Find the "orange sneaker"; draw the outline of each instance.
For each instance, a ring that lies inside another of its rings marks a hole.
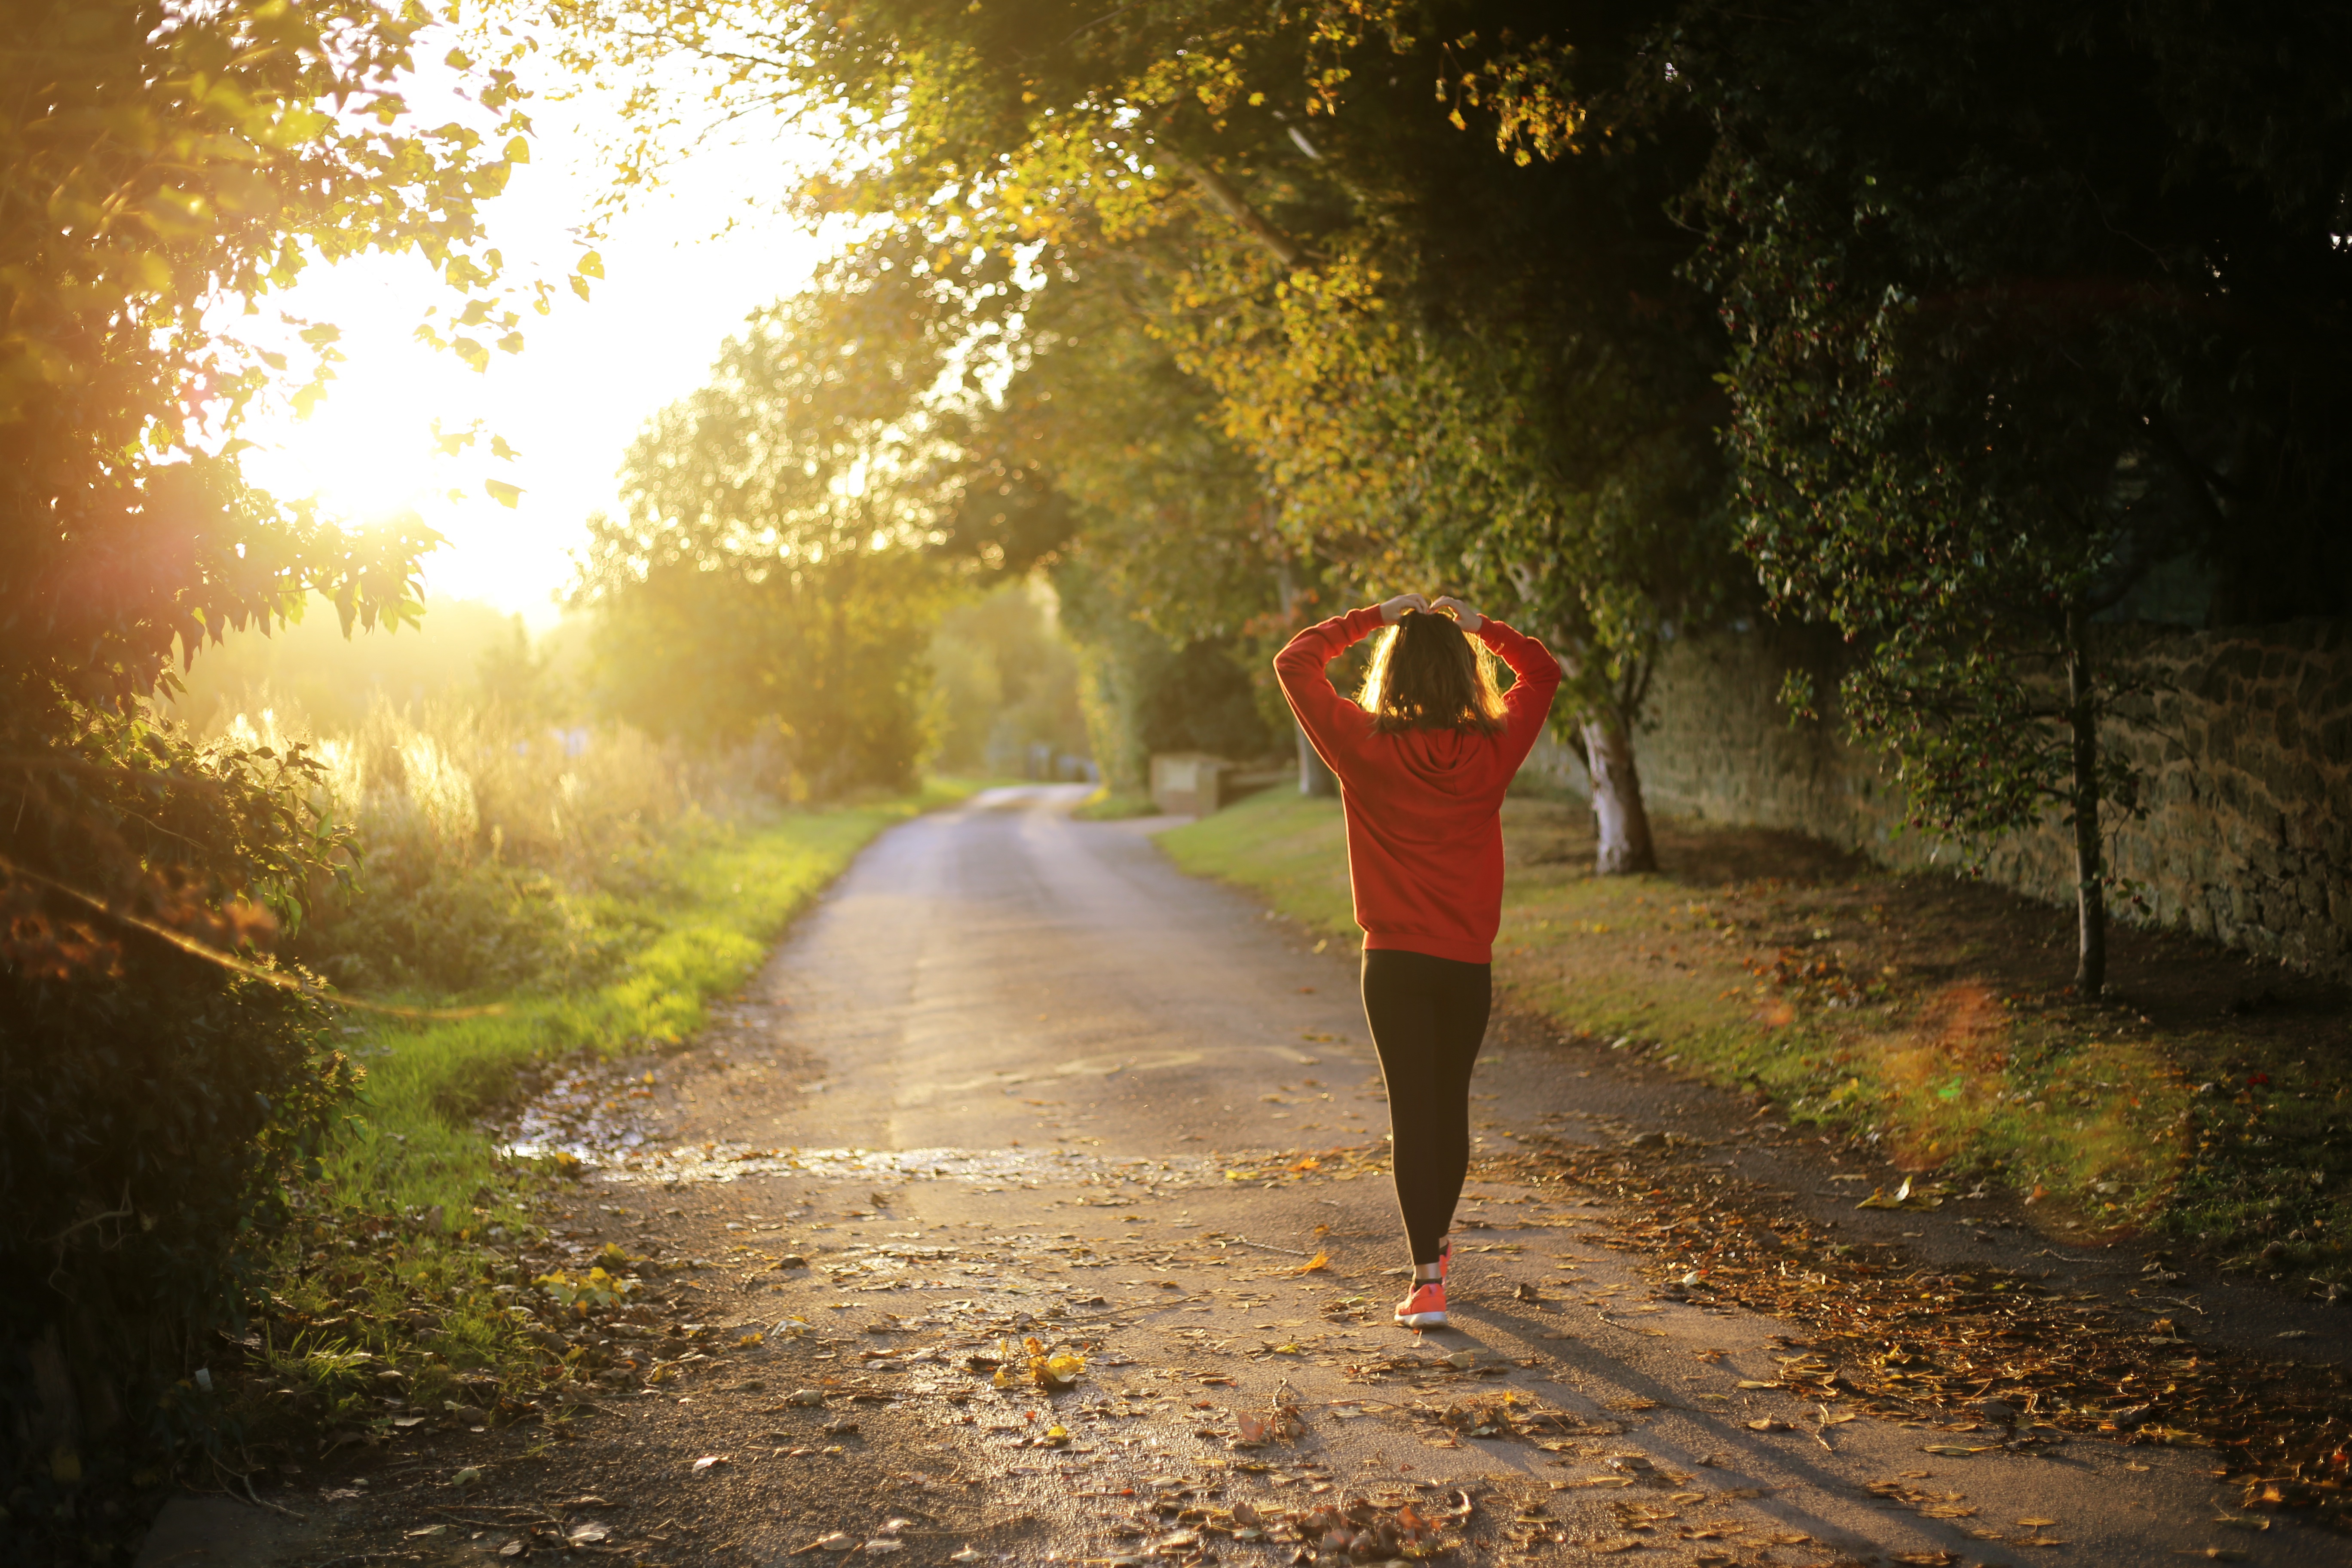
[[[1418,1283],[1409,1297],[1395,1309],[1395,1319],[1402,1326],[1416,1330],[1445,1326],[1447,1322],[1444,1285],[1442,1280],[1430,1280]]]

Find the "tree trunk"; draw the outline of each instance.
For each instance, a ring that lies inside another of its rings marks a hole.
[[[2098,763],[2098,708],[2094,692],[2087,619],[2078,607],[2068,610],[2065,627],[2072,759],[2071,796],[2077,879],[2078,961],[2074,984],[2077,994],[2090,999],[2103,994],[2106,956]]]
[[[1613,712],[1584,721],[1580,726],[1592,787],[1591,803],[1598,832],[1596,871],[1603,876],[1654,871],[1657,865],[1634,758],[1630,730]]]
[[[1339,794],[1337,778],[1315,750],[1305,730],[1294,721],[1294,738],[1298,762],[1298,792],[1303,798],[1334,798]],[[1296,611],[1298,589],[1290,561],[1281,557],[1276,563],[1276,584],[1279,602],[1286,623],[1290,621]],[[1273,503],[1270,494],[1267,499],[1270,512]]]
[[[1337,778],[1315,749],[1305,731],[1293,721],[1299,767],[1299,795],[1307,797],[1332,798],[1339,794]]]

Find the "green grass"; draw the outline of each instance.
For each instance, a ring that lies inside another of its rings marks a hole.
[[[2345,1277],[2352,1217],[2345,1133],[2352,1073],[2294,1032],[2256,1039],[2200,994],[2175,1006],[2082,1004],[2062,992],[2063,949],[2049,949],[2040,930],[2065,915],[1945,879],[1891,876],[1785,838],[1689,824],[1659,824],[1675,841],[1678,877],[1592,875],[1581,806],[1513,798],[1503,808],[1511,861],[1496,952],[1496,978],[1507,994],[1570,1028],[1722,1087],[1762,1092],[1785,1117],[1866,1139],[1909,1171],[2004,1184],[2027,1198],[2050,1233],[2074,1241],[2154,1231],[2250,1271],[2326,1279]],[[1353,939],[1341,810],[1336,802],[1264,795],[1158,837],[1180,868],[1248,887],[1286,915]],[[2192,952],[2183,939],[2147,936],[2149,943],[2178,942],[2180,968],[2232,956]]]
[[[1216,878],[1251,887],[1277,910],[1318,928],[1335,932],[1356,933],[1345,855],[1344,820],[1339,801],[1271,790],[1250,796],[1228,809],[1161,832],[1156,839],[1178,867],[1189,874]]]
[[[1153,816],[1159,814],[1160,806],[1148,795],[1116,794],[1106,785],[1097,789],[1074,809],[1072,815],[1081,820],[1099,821],[1118,820]]]
[[[510,996],[490,1016],[367,1027],[353,1042],[367,1068],[359,1101],[323,1156],[320,1179],[294,1195],[298,1222],[278,1237],[263,1265],[258,1331],[265,1340],[247,1407],[256,1431],[357,1422],[386,1426],[377,1372],[396,1369],[418,1408],[436,1411],[468,1371],[497,1376],[500,1392],[455,1401],[504,1400],[508,1418],[569,1379],[536,1337],[550,1315],[530,1299],[503,1247],[530,1231],[536,1188],[552,1172],[520,1170],[502,1158],[476,1120],[508,1097],[520,1070],[583,1050],[610,1056],[677,1043],[693,1034],[710,1002],[752,974],[784,926],[884,828],[971,794],[977,784],[936,782],[916,796],[791,815],[764,825],[729,831],[680,854],[654,889],[614,905],[611,917],[656,932],[609,983],[568,994]]]
[[[523,1068],[584,1048],[608,1055],[680,1042],[700,1025],[707,1001],[748,979],[784,925],[881,830],[925,808],[968,794],[961,785],[933,785],[922,797],[789,816],[765,826],[732,833],[682,858],[657,892],[629,900],[610,917],[657,931],[611,982],[576,994],[508,998],[496,1015],[375,1029],[366,1051],[364,1105],[326,1163],[335,1190],[356,1202],[462,1213],[491,1171],[491,1152],[470,1120],[504,1097]]]

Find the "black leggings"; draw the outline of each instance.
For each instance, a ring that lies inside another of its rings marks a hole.
[[[1367,950],[1363,953],[1361,989],[1367,1020],[1382,1068],[1390,1104],[1395,1186],[1415,1265],[1436,1262],[1465,1178],[1469,1150],[1468,1087],[1491,1008],[1491,968],[1397,949]]]

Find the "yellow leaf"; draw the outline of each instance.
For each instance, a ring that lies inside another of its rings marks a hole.
[[[1328,1252],[1318,1250],[1312,1258],[1291,1271],[1299,1275],[1327,1269],[1328,1261]]]
[[[485,483],[485,489],[490,497],[508,508],[517,508],[522,491],[520,487],[499,479],[487,479]]]

